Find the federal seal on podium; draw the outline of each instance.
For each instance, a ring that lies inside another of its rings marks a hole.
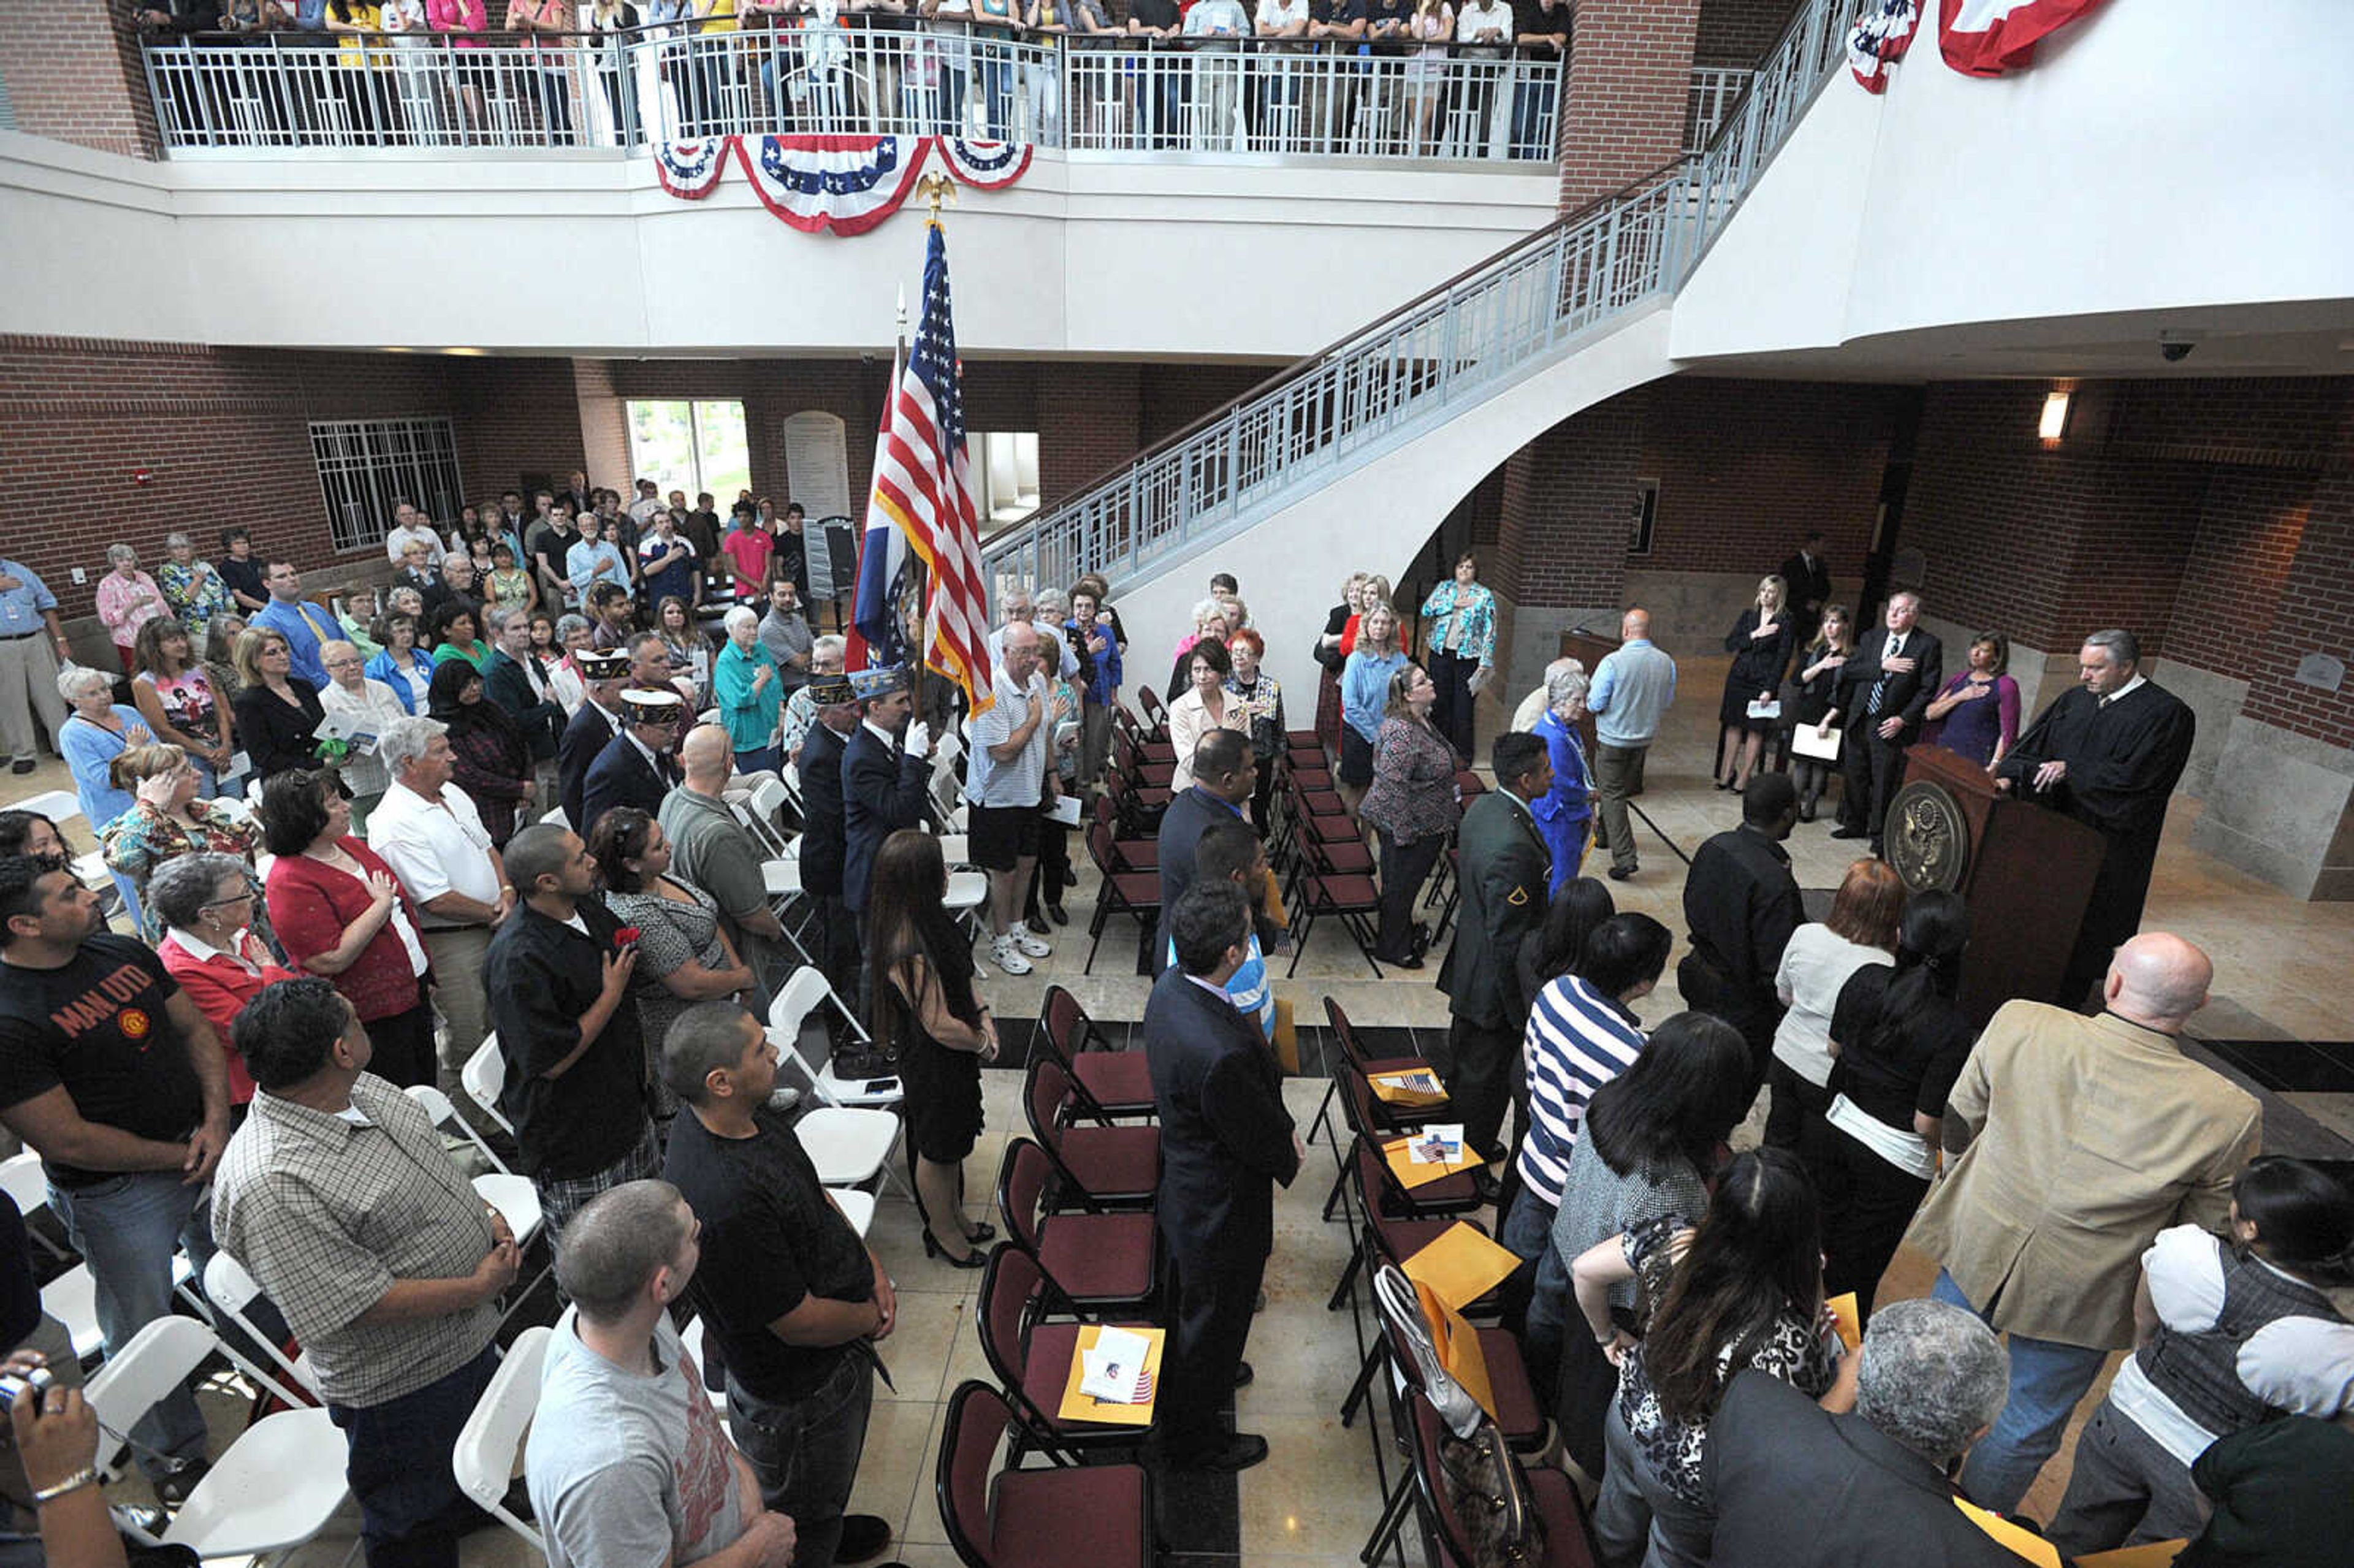
[[[1944,784],[1928,779],[1904,783],[1892,801],[1883,836],[1887,857],[1906,886],[1913,891],[1958,891],[1970,858],[1969,829],[1961,807]]]

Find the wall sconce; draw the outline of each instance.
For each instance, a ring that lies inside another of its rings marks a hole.
[[[2046,444],[2056,444],[2061,440],[2065,431],[2073,394],[2062,389],[2049,392],[2044,401],[2039,425],[2039,436]]]

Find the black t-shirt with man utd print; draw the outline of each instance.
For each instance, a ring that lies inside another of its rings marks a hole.
[[[162,1142],[185,1140],[203,1118],[203,1092],[185,1041],[168,1015],[167,1003],[178,989],[155,953],[134,938],[102,933],[85,941],[70,962],[55,969],[0,966],[0,1107],[14,1107],[63,1086],[82,1119]],[[44,1170],[60,1188],[85,1187],[120,1173],[86,1171],[47,1160]]]

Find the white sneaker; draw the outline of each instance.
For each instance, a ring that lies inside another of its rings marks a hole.
[[[1015,921],[1010,927],[1008,937],[1023,952],[1032,958],[1043,958],[1051,956],[1053,949],[1050,944],[1028,929],[1024,921]]]
[[[1011,934],[991,938],[991,959],[1006,975],[1018,977],[1032,973],[1033,966],[1016,946]]]

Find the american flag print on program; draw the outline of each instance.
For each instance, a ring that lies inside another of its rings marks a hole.
[[[993,703],[987,644],[988,619],[975,508],[970,486],[944,232],[937,220],[928,225],[920,328],[893,397],[877,461],[869,520],[878,512],[889,517],[929,571],[927,666],[964,688],[970,714],[985,712]],[[868,607],[864,594],[859,606],[862,617]]]

